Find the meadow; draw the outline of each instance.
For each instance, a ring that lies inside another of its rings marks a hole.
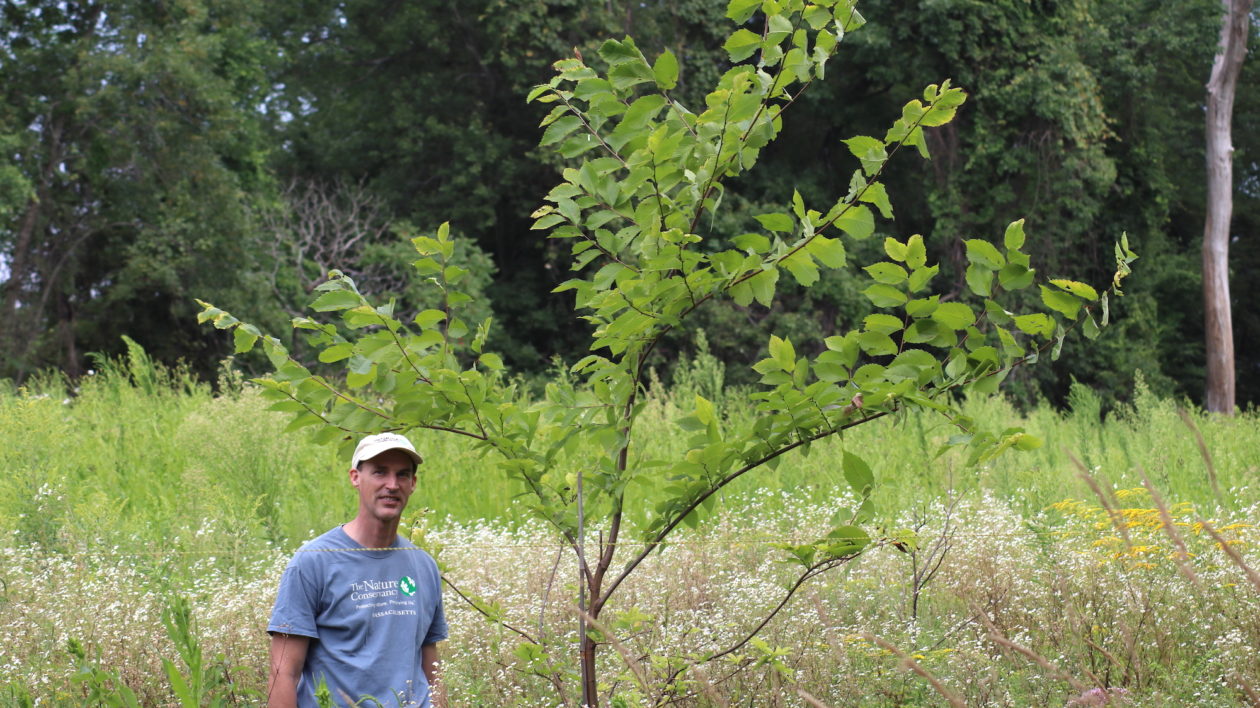
[[[618,650],[604,652],[614,705],[765,706],[1255,706],[1260,697],[1260,414],[1212,418],[1138,387],[1132,403],[1104,413],[1097,395],[1074,387],[1066,412],[1040,406],[1023,412],[1000,400],[970,407],[969,414],[997,428],[1020,425],[1046,440],[1039,450],[1007,453],[979,468],[966,468],[956,452],[936,453],[952,430],[925,416],[861,427],[732,485],[719,502],[718,522],[680,536],[634,577],[609,616]],[[7,705],[127,705],[198,705],[213,695],[232,705],[256,705],[265,684],[266,622],[278,577],[290,553],[305,540],[353,516],[354,504],[337,451],[290,432],[231,367],[213,388],[134,352],[128,360],[107,362],[72,386],[52,375],[0,394],[0,703]],[[506,621],[554,636],[575,635],[573,561],[516,500],[520,491],[476,451],[449,437],[416,435],[426,461],[407,517],[407,532],[437,555],[454,587],[500,604]],[[673,659],[732,645],[783,598],[794,575],[773,543],[813,538],[853,506],[837,460],[841,448],[856,451],[876,466],[878,529],[888,539],[844,566],[804,585],[754,643],[684,676],[691,696],[673,699],[656,695]],[[453,635],[443,647],[446,687],[453,706],[575,706],[575,695],[558,692],[512,632],[488,623],[452,591],[445,598]],[[688,400],[705,378],[695,375],[653,393],[643,425],[650,445],[682,447],[675,402]],[[652,489],[641,488],[637,505],[651,504]],[[181,698],[175,673],[191,686]],[[721,405],[721,390],[704,391]]]

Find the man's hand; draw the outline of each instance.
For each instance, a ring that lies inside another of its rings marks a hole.
[[[271,669],[268,683],[267,700],[267,708],[297,708],[297,686],[301,675],[310,641],[309,637],[276,633],[272,635],[270,658]]]

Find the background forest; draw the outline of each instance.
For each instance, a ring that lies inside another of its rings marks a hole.
[[[576,50],[595,63],[603,40],[632,33],[648,56],[670,48],[683,65],[677,93],[693,104],[726,68],[724,3],[707,0],[510,0],[337,2],[333,0],[125,0],[69,3],[5,0],[0,27],[0,376],[21,382],[43,367],[78,374],[91,367],[90,352],[119,353],[125,332],[161,361],[184,360],[209,379],[231,342],[195,322],[196,296],[281,334],[330,267],[343,268],[372,295],[396,295],[403,310],[423,308],[423,295],[411,278],[408,236],[450,219],[495,318],[494,346],[517,372],[544,373],[556,356],[571,361],[585,353],[565,295],[548,294],[566,275],[559,250],[529,231],[529,216],[559,169],[558,158],[536,148],[544,108],[523,102],[527,88],[546,79],[551,62]],[[889,236],[923,234],[932,257],[961,285],[964,238],[991,237],[1022,216],[1046,270],[1105,281],[1113,242],[1124,231],[1143,260],[1118,314],[1116,331],[1091,348],[1072,343],[1059,362],[1022,373],[1009,389],[1016,397],[1063,403],[1073,377],[1111,401],[1129,398],[1138,371],[1155,393],[1202,399],[1204,369],[1200,259],[1204,195],[1204,95],[1221,20],[1218,0],[984,0],[866,1],[861,8],[872,24],[852,38],[822,84],[795,108],[794,129],[769,148],[756,175],[730,185],[731,214],[759,213],[792,186],[809,200],[844,191],[843,138],[883,126],[919,87],[948,77],[971,94],[957,121],[930,131],[931,170],[889,168],[890,191],[900,196]],[[750,363],[770,331],[813,342],[867,315],[853,272],[826,272],[817,287],[786,293],[775,309],[713,302],[701,316],[710,349],[729,364]],[[1234,233],[1251,234],[1260,218],[1260,68],[1245,63],[1235,115],[1236,181]],[[1243,237],[1231,253],[1239,405],[1260,398],[1260,316],[1245,304],[1257,301],[1257,251]],[[695,352],[689,339],[658,350],[661,377]],[[729,383],[752,374],[743,366],[730,366]]]

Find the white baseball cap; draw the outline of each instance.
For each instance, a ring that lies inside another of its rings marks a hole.
[[[389,450],[399,450],[405,453],[418,465],[422,463],[422,457],[418,454],[410,441],[404,436],[393,433],[381,433],[363,438],[358,444],[352,457],[352,468],[357,469],[362,461],[371,459]]]

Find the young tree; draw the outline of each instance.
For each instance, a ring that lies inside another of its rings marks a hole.
[[[1205,408],[1232,416],[1235,406],[1235,380],[1233,330],[1229,289],[1228,261],[1230,226],[1233,209],[1233,173],[1232,116],[1238,78],[1246,52],[1246,45],[1250,30],[1252,0],[1223,0],[1223,16],[1218,51],[1207,87],[1206,137],[1207,141],[1207,211],[1202,248],[1207,370]]]
[[[754,168],[762,149],[779,135],[789,110],[824,71],[844,38],[864,23],[851,0],[731,0],[726,14],[740,26],[723,45],[734,65],[694,111],[675,98],[681,65],[670,50],[649,61],[630,38],[601,45],[599,72],[578,55],[555,63],[556,77],[531,91],[528,99],[552,105],[541,143],[573,163],[534,215],[534,228],[569,243],[574,277],[556,289],[574,294],[576,310],[591,329],[591,353],[571,366],[572,378],[550,382],[541,401],[526,400],[505,383],[501,358],[483,349],[489,322],[479,325],[470,345],[475,359],[459,356],[450,342],[473,329],[457,315],[467,297],[455,289],[468,273],[450,264],[455,248],[447,228],[415,240],[420,275],[433,278],[445,294],[444,306],[419,313],[410,324],[397,320],[391,304],[374,305],[339,271],[319,287],[313,310],[339,313],[340,323],[298,318],[323,362],[345,362],[345,382],[314,374],[275,338],[207,303],[199,319],[233,331],[238,350],[261,344],[277,371],[257,381],[276,408],[294,414],[294,427],[315,426],[315,440],[352,442],[356,435],[383,430],[431,431],[468,437],[530,491],[533,510],[575,555],[580,575],[578,605],[584,623],[574,648],[515,629],[558,688],[567,678],[549,659],[576,649],[582,705],[598,706],[597,651],[611,639],[602,620],[624,583],[677,529],[696,526],[713,510],[717,492],[737,479],[853,427],[918,409],[939,413],[959,429],[948,446],[962,446],[973,463],[1040,443],[1022,430],[982,431],[957,406],[959,392],[993,393],[1011,369],[1058,351],[1067,332],[1077,327],[1093,338],[1108,321],[1108,302],[1135,257],[1124,240],[1116,247],[1117,273],[1105,292],[1066,278],[1040,283],[1038,311],[1014,313],[999,303],[1011,292],[1032,287],[1038,276],[1024,252],[1023,221],[1009,224],[1000,246],[976,238],[966,242],[967,286],[976,304],[932,292],[938,265],[928,263],[922,237],[883,240],[887,260],[867,264],[865,296],[876,310],[857,329],[827,337],[817,356],[802,356],[790,340],[770,335],[765,356],[754,366],[762,384],[745,402],[757,415],[745,426],[723,421],[710,401],[698,395],[678,425],[690,433],[687,451],[671,457],[635,434],[644,403],[648,358],[666,333],[686,327],[697,307],[716,298],[769,305],[784,275],[809,288],[823,269],[847,268],[847,243],[869,239],[894,212],[882,179],[887,162],[904,150],[928,157],[925,131],[949,123],[966,97],[946,80],[905,104],[882,136],[856,136],[844,142],[857,163],[847,194],[816,208],[794,192],[785,211],[758,215],[743,234],[715,233],[711,214],[720,209],[726,182]],[[879,543],[868,532],[875,475],[868,463],[847,450],[837,462],[860,501],[850,519],[813,543],[780,545],[800,571],[778,608],[804,583]],[[662,703],[688,690],[682,678],[693,665],[732,654],[752,639],[767,617],[739,642],[697,658],[664,657],[650,699]],[[641,528],[629,529],[625,511],[643,499],[646,487],[657,501]],[[500,613],[474,603],[500,621]]]

